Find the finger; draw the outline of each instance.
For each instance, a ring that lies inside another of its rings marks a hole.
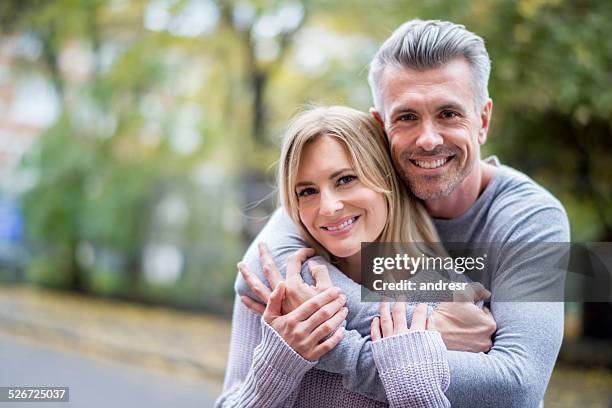
[[[339,312],[343,307],[346,302],[346,296],[342,294],[333,301],[325,305],[315,312],[307,319],[304,322],[304,329],[309,333],[313,331],[318,327],[323,324]]]
[[[348,309],[344,307],[339,310],[330,318],[326,321],[322,323],[312,331],[308,341],[312,341],[312,344],[316,344],[339,327],[347,316]]]
[[[314,348],[313,353],[315,357],[313,357],[317,360],[323,355],[327,353],[333,349],[342,339],[344,335],[345,331],[344,327],[340,327],[331,337]]]
[[[388,302],[380,302],[380,324],[382,332],[382,337],[389,337],[393,335],[393,324],[392,319],[390,314]]]
[[[315,253],[314,249],[310,248],[301,248],[290,255],[287,259],[287,270],[286,274],[288,279],[299,279],[300,282],[302,282],[301,271],[301,267],[307,258],[313,256]]]
[[[314,296],[303,303],[294,310],[295,311],[290,312],[297,321],[303,321],[307,319],[314,313],[322,307],[327,304],[334,301],[339,297],[341,293],[340,289],[336,287],[332,287]]]
[[[247,284],[252,290],[259,298],[259,299],[265,303],[267,303],[271,292],[269,288],[264,284],[261,281],[256,275],[250,272],[247,266],[244,262],[240,262],[237,266],[243,278]]]
[[[475,301],[486,300],[490,298],[491,294],[491,292],[486,289],[482,284],[478,282],[473,282],[475,283],[470,283],[469,287],[470,286],[474,292],[474,297],[473,301]]]
[[[283,280],[283,278],[279,271],[269,250],[266,244],[261,241],[258,245],[260,256],[260,261],[263,271],[264,275],[270,284],[271,288],[275,288],[279,282]]]
[[[281,311],[282,301],[284,297],[285,291],[285,282],[280,282],[275,289],[271,294],[263,314],[263,317],[266,322],[269,323],[275,318],[281,315]]]
[[[406,306],[404,302],[395,302],[392,310],[393,328],[393,334],[398,334],[407,332],[408,328],[406,318]]]
[[[465,286],[463,290],[455,291],[453,293],[453,301],[458,302],[468,302],[473,303],[476,297],[476,293],[475,289],[472,285],[472,283],[470,283]]]
[[[265,305],[262,304],[253,300],[247,296],[240,296],[240,298],[243,304],[248,308],[258,314],[261,315],[263,314],[265,309]]]
[[[418,304],[413,313],[411,326],[409,331],[425,330],[426,326],[427,312],[427,304],[423,303]]]
[[[380,325],[380,321],[379,317],[374,317],[372,321],[371,328],[371,337],[373,342],[381,339]]]
[[[483,310],[485,317],[489,323],[489,328],[491,335],[497,330],[497,324],[492,313],[491,312],[488,307],[484,307]]]
[[[327,266],[317,263],[313,261],[309,261],[308,265],[314,280],[316,288],[321,289],[326,289],[333,286],[328,270]]]

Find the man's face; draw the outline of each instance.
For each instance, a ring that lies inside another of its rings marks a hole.
[[[424,200],[434,200],[448,195],[461,183],[469,177],[475,177],[475,164],[480,158],[480,144],[485,143],[491,109],[490,100],[481,112],[476,112],[471,84],[471,74],[468,62],[461,58],[457,58],[438,68],[421,70],[388,66],[383,73],[381,84],[384,112],[382,118],[390,145],[392,157],[400,176],[416,196]]]

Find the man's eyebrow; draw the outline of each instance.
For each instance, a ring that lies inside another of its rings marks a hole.
[[[453,110],[464,111],[464,110],[460,104],[454,103],[450,102],[452,103],[446,103],[436,108],[437,111],[449,110]]]
[[[448,102],[440,105],[436,107],[436,113],[444,110],[455,110],[463,112],[465,110],[460,103],[453,102]],[[418,114],[417,110],[407,107],[400,107],[402,106],[392,109],[389,116],[392,118],[400,114],[414,113]]]
[[[391,110],[390,115],[392,117],[396,116],[399,114],[412,113],[416,113],[418,112],[414,109],[406,107],[398,107]]]
[[[347,171],[353,171],[353,168],[347,167],[338,170],[332,173],[329,177],[330,180],[332,180],[338,176],[339,175]],[[295,188],[303,186],[313,185],[315,183],[308,181],[301,181],[297,183],[296,182]]]

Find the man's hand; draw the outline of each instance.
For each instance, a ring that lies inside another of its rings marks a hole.
[[[305,283],[301,276],[301,267],[304,261],[315,254],[314,250],[310,248],[303,248],[290,255],[287,260],[286,283],[285,294],[282,305],[282,313],[286,314],[296,309],[305,302],[320,293],[333,286],[326,266],[310,261],[309,267],[316,286],[311,286]],[[270,289],[248,270],[247,265],[242,262],[237,265],[239,270],[247,284],[264,304],[258,302],[246,296],[241,296],[242,302],[249,308],[257,313],[262,314],[270,295]],[[283,279],[267,247],[263,242],[258,245],[260,253],[260,261],[264,275],[273,290]]]
[[[446,302],[440,303],[427,320],[427,329],[440,332],[447,349],[456,351],[487,352],[493,347],[491,338],[497,327],[494,319],[488,308],[480,309],[473,301],[486,300],[492,295],[479,283],[471,283],[464,292],[456,293],[455,302]]]

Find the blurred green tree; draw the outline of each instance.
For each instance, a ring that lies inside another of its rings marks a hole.
[[[225,288],[206,301],[212,304],[231,293],[235,259],[261,223],[262,208],[246,211],[243,207],[269,193],[269,167],[279,155],[275,138],[298,108],[309,103],[346,104],[367,110],[371,103],[366,80],[367,64],[381,42],[401,23],[414,17],[443,19],[462,23],[485,38],[493,64],[490,91],[495,103],[493,125],[485,151],[498,154],[503,162],[527,172],[561,199],[569,212],[574,240],[612,240],[612,152],[608,145],[612,122],[612,46],[601,37],[612,22],[612,4],[599,1],[528,0],[448,1],[419,2],[389,1],[375,6],[365,1],[228,1],[153,0],[137,2],[68,0],[44,1],[5,1],[0,4],[0,26],[4,37],[28,35],[40,41],[42,51],[37,59],[15,61],[20,72],[42,72],[55,88],[62,111],[56,122],[39,140],[24,166],[38,175],[37,183],[23,198],[29,230],[43,250],[34,271],[65,269],[55,284],[83,287],[90,276],[80,261],[83,241],[122,252],[122,281],[132,292],[142,285],[142,253],[151,236],[164,235],[151,227],[159,203],[167,195],[192,196],[187,206],[191,215],[174,239],[198,260],[186,266],[187,276],[177,284],[184,290],[210,290],[204,282],[210,278]],[[206,188],[206,195],[190,194],[198,183]]]

